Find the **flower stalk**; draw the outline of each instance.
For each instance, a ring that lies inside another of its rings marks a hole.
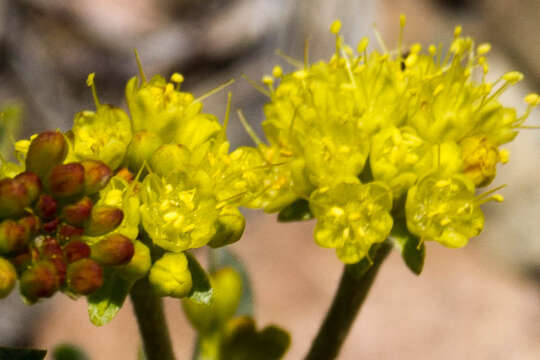
[[[378,272],[380,267],[390,252],[392,245],[387,241],[382,243],[373,259],[373,263],[371,267],[360,276],[355,268],[361,266],[360,263],[345,265],[339,285],[330,308],[313,342],[305,360],[329,360],[337,358],[340,350],[358,313],[368,294]]]

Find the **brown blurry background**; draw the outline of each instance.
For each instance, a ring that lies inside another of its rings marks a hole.
[[[237,0],[0,0],[0,107],[16,102],[22,105],[24,122],[22,137],[50,128],[68,129],[75,112],[94,106],[85,82],[87,74],[95,71],[100,101],[123,105],[124,82],[137,72],[132,49],[138,47],[146,74],[182,72],[186,79],[184,88],[200,95],[234,76],[238,81],[232,86],[234,107],[243,109],[251,123],[258,129],[265,99],[241,77],[243,73],[256,80],[282,60],[273,54],[277,48],[294,57],[302,58],[304,40],[309,38],[311,61],[329,57],[334,42],[327,30],[333,19],[341,18],[346,39],[354,45],[365,34],[373,40],[374,23],[388,44],[394,44],[398,33],[398,15],[405,12],[408,17],[405,39],[410,42],[450,42],[455,24],[463,24],[465,33],[494,45],[489,64],[494,75],[516,68],[526,74],[526,81],[508,93],[502,100],[523,110],[523,96],[530,91],[540,91],[540,0]],[[453,250],[429,243],[424,273],[418,278],[410,273],[396,253],[386,262],[341,354],[340,359],[540,359],[540,236],[537,229],[540,218],[540,132],[524,130],[510,147],[512,161],[501,168],[495,185],[506,184],[504,204],[487,205],[486,230],[465,249]],[[278,225],[274,217],[247,210],[248,224],[244,238],[232,247],[244,259],[253,281],[258,326],[277,323],[292,333],[292,345],[286,359],[300,359],[308,347],[332,298],[342,267],[332,251],[316,247],[311,238],[313,223]],[[75,302],[61,295],[32,307],[23,306],[17,293],[0,302],[0,344],[50,348],[63,341],[83,346],[93,359],[135,359],[139,338],[129,302],[111,323],[99,329],[89,323],[84,299]],[[189,358],[194,334],[180,310],[179,301],[167,300],[167,313],[179,360]],[[225,110],[226,94],[222,92],[207,99],[204,109],[221,117]],[[233,120],[229,132],[234,146],[250,142],[238,122]],[[540,125],[540,112],[536,111],[529,120],[530,125]]]

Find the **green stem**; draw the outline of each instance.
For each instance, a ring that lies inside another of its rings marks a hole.
[[[352,325],[362,305],[366,298],[377,273],[381,265],[391,250],[391,245],[386,242],[381,245],[373,259],[373,265],[362,275],[358,277],[355,267],[361,266],[360,263],[345,266],[342,275],[339,286],[334,297],[333,302],[305,359],[306,360],[327,360],[336,359]]]
[[[143,343],[143,345],[147,360],[174,360],[175,358],[173,351],[168,329],[164,314],[162,299],[154,293],[149,283],[148,278],[143,278],[135,283],[131,291],[130,295]]]

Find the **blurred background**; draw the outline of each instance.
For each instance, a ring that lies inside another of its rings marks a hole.
[[[137,72],[132,49],[138,48],[146,74],[182,72],[186,79],[184,89],[200,95],[233,77],[233,108],[242,108],[255,128],[259,128],[265,99],[241,77],[243,73],[257,81],[277,63],[287,67],[275,53],[276,49],[301,59],[305,40],[310,39],[310,61],[329,58],[335,41],[327,30],[333,19],[341,18],[346,39],[353,44],[366,35],[373,39],[375,26],[389,45],[397,43],[399,13],[407,13],[406,42],[450,42],[456,23],[479,41],[492,42],[491,72],[497,75],[516,68],[525,74],[526,80],[507,94],[502,100],[523,110],[523,95],[540,89],[540,0],[491,0],[47,0],[0,0],[0,111],[6,112],[0,123],[0,141],[13,131],[21,138],[49,128],[69,129],[74,113],[93,108],[91,93],[84,83],[88,73],[95,72],[100,101],[123,106],[124,83]],[[420,279],[408,271],[396,252],[383,267],[373,289],[341,353],[340,359],[540,359],[540,235],[537,227],[540,219],[540,131],[523,131],[509,147],[512,161],[502,167],[494,185],[509,184],[504,190],[505,204],[486,205],[486,231],[463,250],[452,250],[428,243],[426,264]],[[260,327],[276,322],[292,333],[292,344],[286,359],[301,359],[317,329],[335,291],[342,267],[332,251],[316,247],[311,237],[314,223],[276,224],[275,217],[247,211],[248,225],[244,238],[233,246],[250,271],[255,293],[256,318]],[[89,323],[84,299],[75,302],[62,295],[32,307],[24,306],[16,293],[0,302],[0,345],[48,348],[63,341],[81,345],[93,359],[135,359],[139,340],[130,304],[126,305],[115,320],[99,329]],[[194,334],[180,310],[178,301],[165,301],[178,358],[185,359],[191,353]],[[226,92],[221,92],[205,100],[205,110],[221,117],[225,113]],[[236,118],[228,128],[234,146],[250,143]],[[533,112],[528,124],[540,125],[540,111]],[[22,119],[22,126],[17,130],[17,119]]]

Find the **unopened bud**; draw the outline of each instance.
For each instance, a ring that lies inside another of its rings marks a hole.
[[[93,204],[92,200],[88,197],[84,197],[76,203],[67,205],[61,210],[60,218],[70,225],[77,226],[82,226],[87,220],[90,216],[92,210]]]
[[[126,155],[126,160],[128,168],[133,172],[137,173],[143,165],[145,161],[148,161],[154,153],[162,144],[161,138],[156,134],[150,131],[144,130],[134,135],[128,147]]]
[[[7,178],[0,180],[0,218],[14,217],[22,215],[24,212],[25,207],[30,206],[31,200],[27,188],[23,183],[12,179]]]
[[[45,258],[51,258],[62,257],[63,253],[59,243],[58,243],[57,239],[51,236],[41,236],[35,239],[36,246],[40,254]]]
[[[92,259],[85,258],[69,264],[67,272],[67,284],[75,293],[83,295],[88,295],[98,290],[103,285],[103,271],[100,265]]]
[[[108,233],[112,231],[121,224],[124,215],[122,210],[118,208],[110,206],[95,206],[92,210],[90,217],[86,224],[85,229],[85,233],[90,236],[100,236]]]
[[[112,176],[112,170],[104,163],[100,161],[92,160],[84,160],[79,163],[84,167],[84,194],[89,195],[95,194],[105,187]]]
[[[35,210],[37,215],[44,220],[48,220],[53,219],[56,215],[57,207],[57,203],[55,199],[49,195],[43,195],[40,196],[35,206]]]
[[[192,286],[192,278],[188,266],[188,262],[186,256],[182,253],[167,253],[154,263],[150,271],[149,280],[153,288],[158,295],[163,297],[168,296],[179,298],[187,296],[191,290]]]
[[[58,241],[62,244],[64,244],[71,241],[76,241],[81,239],[84,232],[84,228],[75,227],[71,225],[67,224],[63,224],[58,227],[57,232],[57,237]]]
[[[64,259],[59,257],[54,257],[47,260],[52,263],[56,270],[56,272],[59,284],[61,286],[65,284],[67,275],[67,265]]]
[[[128,238],[120,234],[113,234],[100,241],[92,246],[91,251],[92,258],[104,265],[123,265],[128,263],[132,258],[134,254],[134,246],[132,241]]]
[[[211,248],[216,248],[231,244],[239,240],[244,232],[245,226],[245,219],[241,212],[235,207],[228,207],[221,212],[217,221],[216,232],[208,244]]]
[[[23,272],[20,278],[20,293],[30,302],[34,302],[41,298],[46,298],[51,296],[59,289],[59,280],[55,265],[47,260],[42,260],[34,264],[29,268]]]
[[[17,276],[16,270],[13,266],[9,261],[5,259],[0,257],[0,299],[7,297],[10,294],[14,287],[16,282]]]
[[[32,265],[32,250],[26,252],[18,254],[10,258],[10,260],[14,267],[16,268],[17,272],[21,273]],[[36,255],[37,259],[38,255]]]
[[[91,249],[89,245],[82,241],[77,240],[70,242],[64,246],[63,251],[65,257],[68,263],[72,263],[77,261],[81,259],[88,258],[91,253]]]
[[[135,240],[134,245],[134,254],[129,263],[118,268],[117,273],[123,278],[127,280],[137,280],[143,277],[147,274],[150,269],[151,265],[151,257],[149,248],[141,241]]]
[[[47,233],[51,234],[56,232],[60,223],[60,220],[57,218],[42,224],[42,230],[46,233]]]
[[[68,163],[70,164],[57,165],[52,169],[47,182],[50,191],[53,196],[61,198],[65,198],[81,194],[84,188],[84,167],[78,163]]]
[[[53,167],[63,162],[67,154],[68,146],[64,137],[59,131],[48,131],[40,134],[31,142],[26,159],[26,170],[34,173],[43,179]]]
[[[5,254],[13,252],[22,249],[28,243],[29,237],[29,231],[22,225],[12,220],[5,220],[0,223],[0,254]]]
[[[36,236],[38,233],[41,225],[38,217],[34,215],[28,215],[18,220],[18,223],[26,228],[30,237]]]
[[[37,200],[41,191],[42,187],[41,181],[38,176],[34,173],[26,171],[18,175],[13,179],[23,184],[26,187],[28,194],[30,204]]]
[[[180,171],[184,171],[189,164],[190,160],[190,151],[185,147],[178,144],[165,144],[157,149],[150,159],[150,166],[155,173],[161,176],[166,176]]]

